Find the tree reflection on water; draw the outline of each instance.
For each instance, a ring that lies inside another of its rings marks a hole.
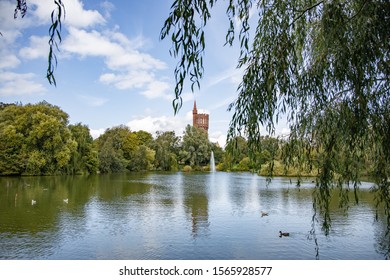
[[[353,203],[357,205],[359,204],[359,195],[364,195],[360,192],[358,183],[354,183],[352,189],[353,195],[352,195],[350,186],[341,182],[331,185],[327,182],[321,181],[320,177],[316,183],[313,193],[313,215],[311,221],[311,229],[308,238],[314,241],[315,245],[316,260],[320,259],[320,246],[316,232],[317,225],[320,224],[323,232],[325,236],[329,236],[331,232],[332,226],[331,209],[335,209],[333,203],[338,202],[338,208],[343,210],[346,215],[349,208],[351,196],[353,197]],[[390,259],[390,207],[389,182],[384,182],[381,184],[375,185],[370,188],[370,192],[373,193],[373,201],[375,205],[375,219],[377,227],[376,238],[376,250],[382,254],[383,254],[386,260]],[[381,216],[384,216],[387,222],[386,223],[377,223]]]

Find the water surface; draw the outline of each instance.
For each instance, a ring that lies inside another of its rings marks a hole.
[[[382,212],[378,212],[379,220],[375,219],[376,211],[373,194],[369,192],[370,184],[365,182],[360,188],[358,206],[351,200],[348,210],[340,209],[336,199],[331,202],[331,214],[332,226],[327,236],[321,228],[321,214],[313,221],[313,201],[312,196],[314,184],[307,179],[298,190],[289,178],[274,178],[269,186],[264,177],[246,173],[137,173],[85,176],[25,177],[0,177],[0,259],[217,259],[363,259],[384,259],[388,256],[389,236],[385,236],[386,222]],[[279,230],[290,232],[290,237],[279,238]],[[265,211],[270,214],[261,218],[261,211]]]

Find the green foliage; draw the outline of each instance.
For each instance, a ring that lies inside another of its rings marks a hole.
[[[158,131],[156,139],[153,144],[153,148],[156,152],[155,159],[155,165],[156,169],[159,169],[167,171],[176,170],[178,169],[177,158],[178,153],[179,149],[180,138],[176,136],[174,131],[170,131],[166,132]]]
[[[211,144],[208,139],[207,132],[201,128],[194,127],[194,126],[187,125],[183,138],[182,149],[179,154],[180,160],[183,164],[189,165],[193,167],[197,166],[206,165],[209,163],[211,152]]]
[[[179,62],[175,69],[175,74],[176,84],[174,92],[176,97],[172,103],[176,114],[182,105],[181,94],[183,90],[185,80],[189,75],[192,89],[196,86],[200,87],[199,81],[203,75],[203,60],[202,56],[205,48],[205,38],[203,28],[210,17],[209,9],[211,9],[215,1],[211,0],[207,1],[175,0],[172,6],[172,10],[161,31],[160,38],[163,39],[171,34],[172,46],[170,54],[175,57],[179,57]]]
[[[72,154],[77,148],[77,142],[72,138],[72,134],[68,127],[68,115],[59,108],[46,102],[42,102],[35,105],[11,105],[4,107],[0,110],[0,143],[1,147],[0,164],[0,174],[32,174],[36,175],[43,174],[56,174],[65,173]]]
[[[148,132],[141,130],[136,132],[135,132],[137,140],[138,140],[139,145],[141,145],[150,146],[154,140],[152,134],[151,134]]]
[[[226,149],[229,155],[229,163],[233,165],[238,163],[244,158],[248,156],[248,150],[247,141],[244,137],[240,136],[237,137],[233,139],[231,139],[227,142]]]
[[[102,173],[121,172],[125,171],[128,165],[129,165],[129,161],[138,146],[138,141],[135,134],[131,132],[128,127],[123,125],[107,129],[95,142],[96,146],[99,153],[99,160],[100,164],[99,169]]]
[[[127,168],[131,171],[143,171],[152,170],[153,168],[153,163],[155,159],[155,154],[157,153],[153,150],[149,148],[144,145],[140,145],[135,151],[133,154],[129,164]]]
[[[128,163],[124,157],[122,150],[117,149],[113,139],[109,138],[102,142],[99,146],[99,171],[102,173],[112,173],[121,172],[125,171]]]
[[[90,131],[88,127],[79,123],[75,125],[69,125],[69,128],[75,141],[77,142],[77,150],[75,150],[71,157],[68,168],[68,173],[73,174],[93,174],[97,172],[99,166],[98,155],[94,148],[93,143],[93,139],[90,134]]]
[[[126,170],[132,171],[149,170],[153,169],[153,163],[155,155],[155,151],[154,151],[146,145],[151,145],[153,138],[151,134],[144,131],[132,132],[129,127],[123,125],[115,127],[106,130],[104,134],[99,137],[95,142],[99,155],[100,166],[99,170],[104,173],[118,172],[122,172]]]
[[[262,152],[260,128],[265,127],[268,135],[275,133],[275,125],[283,114],[287,116],[291,132],[282,156],[284,163],[298,170],[299,175],[317,169],[317,191],[314,201],[317,210],[327,216],[327,195],[333,187],[348,191],[351,182],[354,189],[358,188],[362,167],[369,163],[374,166],[372,174],[376,183],[374,190],[378,195],[378,206],[381,202],[390,220],[390,202],[389,198],[390,180],[390,77],[389,48],[390,5],[388,1],[343,0],[327,1],[301,0],[297,1],[268,0],[264,1],[242,0],[229,0],[227,16],[230,23],[226,37],[226,43],[232,45],[237,31],[235,22],[240,22],[238,36],[241,51],[238,60],[238,67],[245,69],[242,81],[238,89],[238,99],[228,107],[234,111],[228,134],[229,141],[243,135],[247,140],[249,156],[254,163]],[[170,14],[162,30],[162,38],[172,36],[174,55],[180,62],[175,70],[176,82],[176,104],[179,99],[186,71],[196,75],[192,82],[198,84],[203,72],[203,58],[204,46],[199,35],[203,36],[203,28],[210,16],[210,9],[215,5],[215,1],[177,1],[173,2]],[[254,10],[258,21],[251,33],[251,17]],[[263,154],[261,161],[278,157],[267,149],[271,154]],[[186,19],[187,11],[191,11],[191,17]],[[196,43],[202,45],[201,49],[196,47]],[[272,160],[269,168],[272,174]]]
[[[183,171],[186,172],[191,172],[192,171],[192,167],[188,165],[187,165],[183,167]]]

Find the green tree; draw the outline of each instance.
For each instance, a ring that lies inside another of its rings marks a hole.
[[[207,132],[201,128],[198,128],[193,126],[187,125],[185,132],[183,136],[182,147],[180,154],[180,158],[183,163],[189,165],[193,167],[198,167],[202,165],[206,165],[209,163],[211,152],[211,143],[209,142]]]
[[[93,139],[87,126],[80,123],[73,125],[69,125],[70,130],[73,138],[77,144],[77,149],[72,154],[68,169],[68,173],[73,174],[83,174],[87,173],[92,174],[97,172],[99,164],[97,151],[93,148]]]
[[[138,140],[136,139],[136,135],[126,126],[123,125],[115,127],[106,130],[105,133],[100,136],[95,140],[95,144],[99,153],[99,161],[100,163],[99,170],[104,173],[119,172],[125,171],[129,164],[131,158],[134,152],[138,146]]]
[[[238,136],[234,138],[236,139],[229,139],[229,140],[226,145],[226,151],[228,155],[225,158],[225,167],[226,165],[230,171],[233,167],[233,166],[237,164],[245,158],[248,157],[248,148],[247,141],[244,137],[240,136]]]
[[[161,131],[157,131],[157,135],[153,145],[153,149],[154,149],[156,153],[155,158],[155,167],[158,169],[164,170],[166,171],[177,170],[178,166],[177,161],[179,150],[180,138],[176,136],[174,131],[169,131],[165,132]]]
[[[99,152],[98,157],[99,155],[99,171],[103,173],[114,173],[121,172],[125,171],[128,164],[128,161],[124,158],[122,150],[116,148],[116,144],[112,138],[108,138],[100,144]]]
[[[154,140],[152,134],[148,132],[142,130],[138,130],[140,131],[135,132],[137,140],[138,140],[139,145],[141,145],[150,146]]]
[[[13,105],[7,106],[0,110],[0,145],[2,146],[0,158],[0,174],[30,174],[34,175],[47,174],[61,174],[66,172],[71,156],[77,147],[77,143],[73,138],[68,126],[68,115],[58,107],[45,102],[43,102],[33,105]]]
[[[22,113],[22,108],[13,104],[2,104],[0,108],[0,175],[7,175],[20,174],[24,172],[25,168],[24,157],[23,158],[22,148],[24,144],[24,136],[23,132],[17,123],[15,123],[16,117],[17,116]]]
[[[150,148],[144,145],[139,145],[136,149],[133,154],[132,158],[128,166],[128,169],[132,171],[146,171],[151,170],[154,168],[153,163],[155,159],[155,156],[156,152]]]
[[[105,130],[105,133],[95,140],[95,144],[99,152],[99,157],[100,165],[99,170],[104,173],[117,172],[122,172],[126,170],[132,171],[149,170],[153,169],[153,163],[155,155],[155,151],[148,147],[148,146],[152,144],[153,138],[151,134],[144,131],[132,132],[129,127],[122,125]]]
[[[390,65],[389,61],[390,37],[390,5],[388,1],[342,0],[325,1],[313,0],[288,1],[276,0],[255,1],[250,0],[229,0],[226,14],[230,23],[226,36],[226,43],[233,46],[237,33],[241,51],[237,61],[238,67],[244,69],[243,79],[238,89],[238,99],[228,107],[234,111],[228,134],[228,140],[245,134],[252,160],[261,150],[261,127],[265,127],[268,134],[273,134],[280,116],[286,114],[291,132],[288,143],[290,147],[285,155],[300,166],[313,159],[312,152],[316,153],[318,166],[317,193],[314,203],[328,220],[327,208],[330,190],[334,186],[347,190],[350,182],[357,188],[359,184],[358,167],[364,163],[364,154],[372,154],[378,205],[383,204],[388,217],[388,225],[390,230]],[[184,81],[189,77],[193,87],[198,84],[203,75],[203,55],[206,44],[204,29],[211,15],[211,9],[217,4],[216,0],[202,0],[196,1],[176,0],[171,7],[171,11],[161,31],[161,38],[172,38],[171,54],[179,60],[175,72],[176,82],[174,107],[175,113],[180,107]],[[255,10],[256,21],[250,18]],[[237,31],[236,22],[240,23]]]

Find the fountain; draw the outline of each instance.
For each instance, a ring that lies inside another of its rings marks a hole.
[[[214,155],[213,151],[211,151],[210,162],[210,172],[214,172],[216,171],[215,164]]]

